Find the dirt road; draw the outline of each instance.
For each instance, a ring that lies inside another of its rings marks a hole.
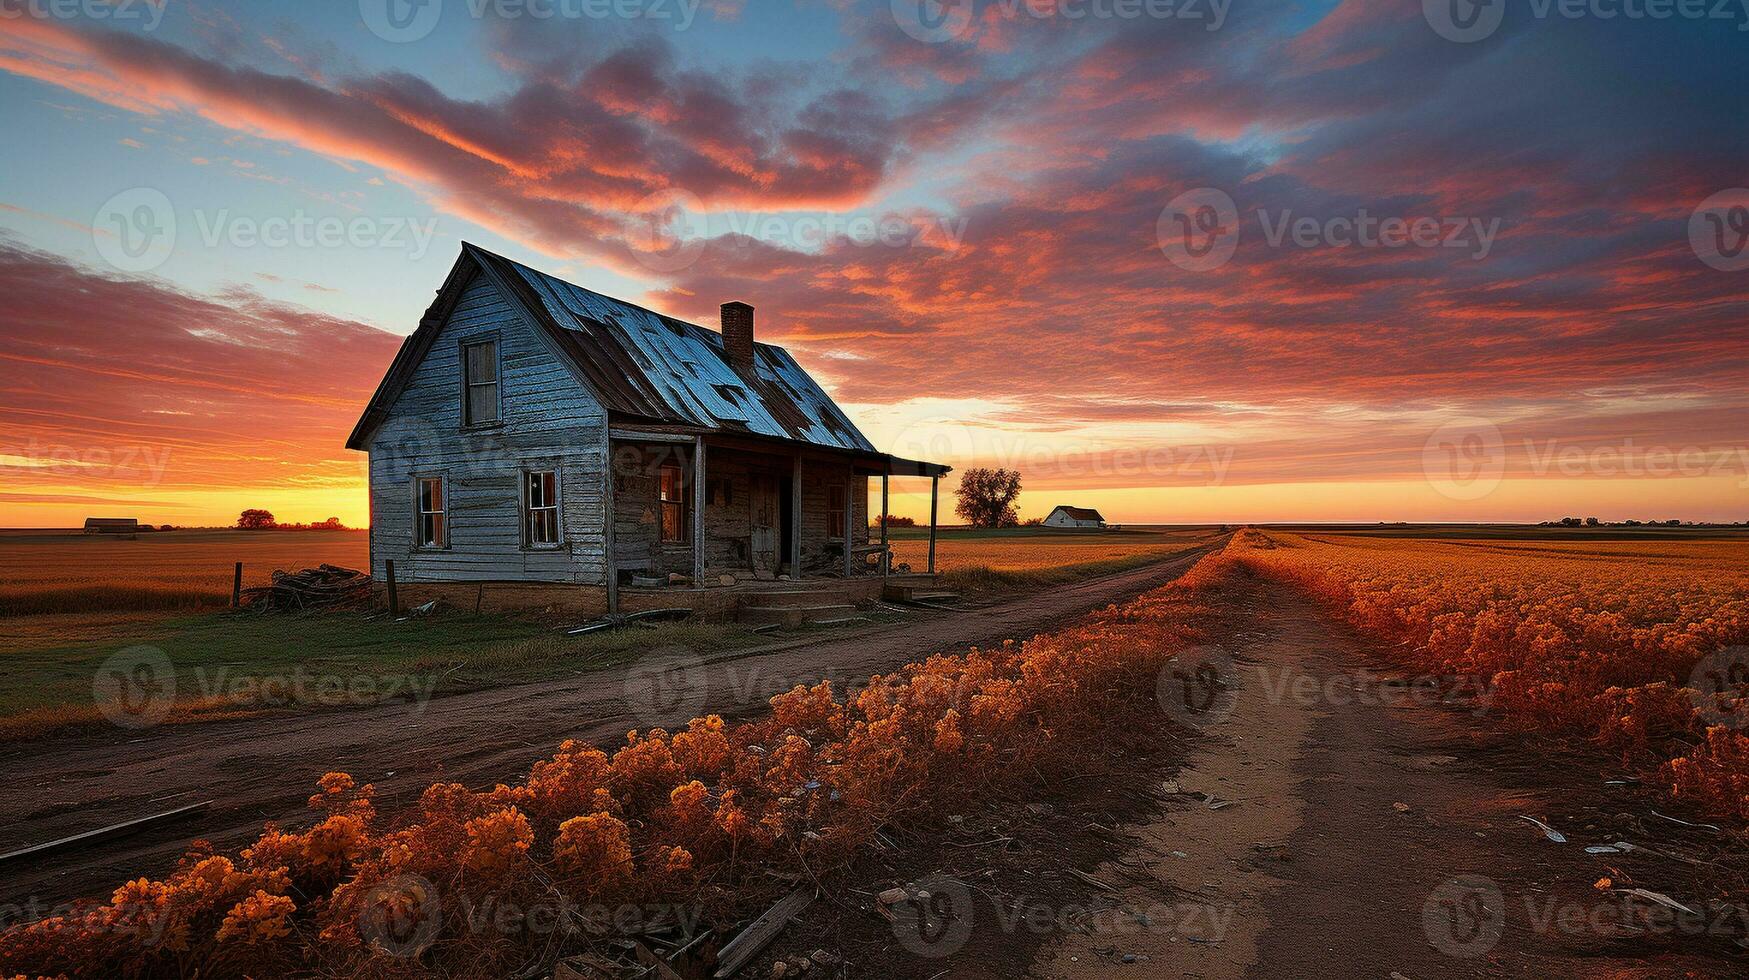
[[[1683,863],[1644,854],[1691,831],[1646,816],[1656,802],[1604,784],[1613,773],[1606,759],[1556,755],[1499,731],[1497,721],[1386,673],[1368,645],[1300,594],[1245,576],[1215,599],[1219,652],[1200,657],[1236,684],[1236,697],[1184,703],[1168,680],[1170,711],[1202,731],[1177,778],[1154,789],[1165,813],[1125,828],[1135,844],[1091,872],[1104,881],[1124,884],[1100,903],[1132,911],[1099,919],[1111,928],[1055,935],[1037,950],[1030,973],[1069,980],[1132,976],[1425,978],[1459,976],[1610,977],[1743,975],[1729,936],[1741,934],[1741,914],[1708,910]],[[1593,885],[1601,877],[1670,890],[1701,913],[1692,919]],[[1586,853],[1585,848],[1628,839],[1642,848],[1632,855]],[[1520,814],[1552,822],[1568,841],[1556,844]],[[956,976],[1000,975],[969,961]]]
[[[10,868],[0,903],[55,902],[106,891],[126,878],[164,872],[194,836],[230,846],[253,838],[264,820],[301,821],[316,778],[337,769],[376,784],[387,801],[408,797],[437,779],[479,786],[517,779],[566,738],[613,744],[629,729],[678,725],[703,712],[731,717],[763,711],[767,697],[800,683],[856,683],[930,654],[1027,636],[1155,587],[1183,572],[1224,539],[1155,564],[964,612],[920,613],[900,624],[713,660],[710,651],[669,650],[630,669],[584,673],[570,679],[474,692],[414,704],[396,703],[296,717],[268,718],[71,738],[8,747],[0,756],[0,852],[207,799],[216,801],[210,811],[164,829]]]

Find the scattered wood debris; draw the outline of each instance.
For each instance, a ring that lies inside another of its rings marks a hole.
[[[814,901],[814,892],[807,888],[798,888],[779,901],[722,948],[718,955],[719,968],[713,976],[718,980],[733,976],[776,938],[792,919]]]
[[[190,813],[208,808],[214,803],[211,799],[164,812],[130,820],[48,842],[0,854],[0,864],[41,856],[64,849],[135,832],[156,824],[173,820]]]
[[[247,588],[241,591],[241,606],[258,612],[271,611],[286,612],[369,607],[374,603],[374,590],[370,576],[363,572],[324,563],[318,567],[295,572],[273,571],[270,585]]]

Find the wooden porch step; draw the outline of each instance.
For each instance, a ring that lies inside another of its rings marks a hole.
[[[854,605],[844,604],[806,606],[742,606],[738,612],[738,621],[754,625],[773,624],[793,627],[848,618],[855,610]]]
[[[888,583],[883,590],[883,597],[891,601],[948,601],[957,600],[962,597],[957,593],[943,590],[933,582],[911,583]]]

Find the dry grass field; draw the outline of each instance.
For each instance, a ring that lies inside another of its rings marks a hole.
[[[1137,528],[1091,533],[1042,529],[1034,527],[992,530],[953,527],[939,530],[937,545],[937,568],[948,585],[981,591],[1033,587],[1134,568],[1220,537],[1220,531],[1205,527]],[[891,536],[895,565],[907,562],[914,571],[927,568],[928,533],[926,528],[896,528]]]
[[[229,602],[234,562],[245,562],[245,586],[266,582],[274,569],[296,570],[325,562],[356,568],[365,568],[368,552],[367,531],[269,531],[191,530],[144,533],[134,536],[89,535],[62,531],[0,531],[0,617],[52,613],[105,613],[146,610],[190,610]]]
[[[1652,766],[1671,791],[1714,812],[1749,821],[1749,699],[1749,538],[1731,531],[1697,531],[1689,540],[1560,540],[1560,534],[1526,532],[1523,540],[1414,539],[1246,530],[1238,534],[1226,554],[1320,598],[1358,627],[1434,674],[1474,678],[1491,706],[1517,728],[1583,739]]]
[[[141,534],[136,537],[89,535],[74,532],[0,531],[0,618],[57,614],[109,616],[157,611],[191,611],[227,604],[235,561],[245,562],[245,586],[266,582],[274,569],[296,570],[325,563],[364,569],[368,561],[368,532],[190,530]],[[1029,576],[1078,576],[1133,567],[1211,539],[1216,533],[1203,528],[1133,529],[1093,534],[1021,528],[990,531],[948,527],[939,533],[937,559],[941,572],[963,577],[993,572],[1023,586]],[[905,528],[894,531],[895,559],[921,571],[927,560],[927,530]]]

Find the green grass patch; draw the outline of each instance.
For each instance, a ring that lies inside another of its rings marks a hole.
[[[731,624],[671,623],[619,628],[570,638],[547,623],[506,616],[455,614],[399,621],[357,613],[289,615],[234,614],[229,612],[168,619],[104,641],[23,649],[0,656],[0,739],[30,737],[53,729],[105,723],[96,686],[99,676],[113,676],[111,658],[140,646],[160,650],[173,670],[166,685],[177,708],[165,721],[169,723],[268,711],[312,711],[414,697],[434,697],[469,690],[549,679],[624,664],[652,650],[680,647],[704,653],[748,647],[767,642],[761,635]]]

